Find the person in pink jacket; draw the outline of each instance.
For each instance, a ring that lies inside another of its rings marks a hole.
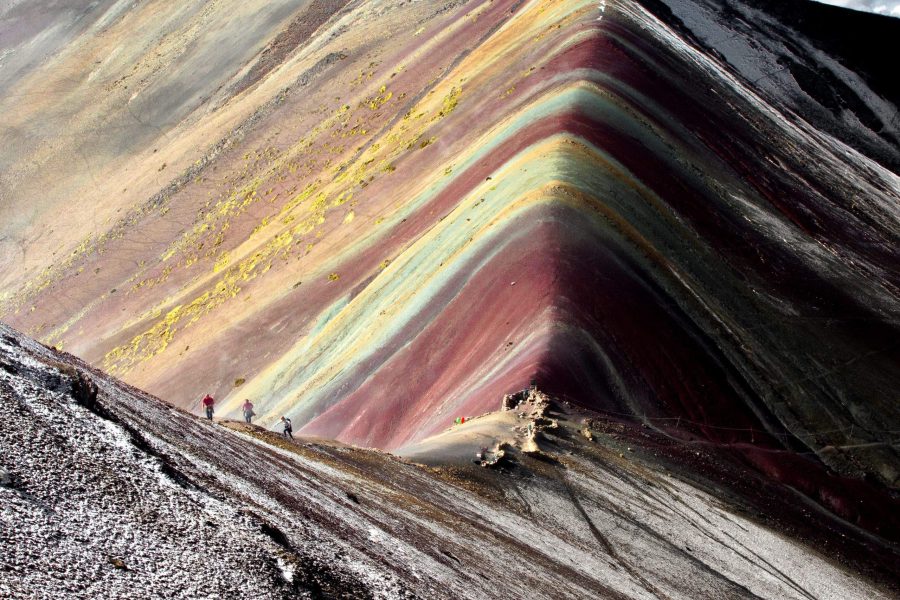
[[[253,411],[254,406],[252,402],[247,398],[242,406],[243,415],[247,424],[250,424],[252,418],[255,414],[254,409]]]

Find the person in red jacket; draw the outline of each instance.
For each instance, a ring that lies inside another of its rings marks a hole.
[[[213,420],[213,412],[214,400],[211,395],[207,394],[202,400],[202,403],[205,409],[206,415],[209,420]]]

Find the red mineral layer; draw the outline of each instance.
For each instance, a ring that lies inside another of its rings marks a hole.
[[[419,314],[369,361],[358,366],[360,386],[304,427],[304,433],[347,439],[375,447],[395,448],[445,428],[455,414],[479,414],[497,409],[498,400],[507,390],[525,387],[542,359],[546,336],[546,310],[557,282],[554,253],[547,253],[543,241],[552,232],[553,224],[542,217],[543,210],[524,215],[507,225],[501,248],[486,247],[451,277],[425,313]],[[493,365],[503,366],[498,374],[485,368]],[[490,268],[475,268],[487,260]]]

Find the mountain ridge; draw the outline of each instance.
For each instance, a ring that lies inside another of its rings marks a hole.
[[[26,123],[41,123],[31,142],[2,157],[12,186],[1,186],[6,214],[2,245],[28,258],[22,270],[10,251],[2,259],[3,320],[192,412],[203,393],[216,395],[222,413],[236,418],[244,398],[253,398],[265,427],[288,414],[303,432],[393,451],[438,435],[457,419],[495,411],[502,396],[535,382],[554,399],[689,443],[707,444],[732,462],[802,491],[805,499],[890,538],[891,522],[870,522],[849,496],[833,494],[835,478],[877,483],[890,501],[900,481],[895,435],[900,430],[898,352],[898,248],[900,179],[887,168],[897,151],[889,135],[896,102],[780,21],[774,4],[666,0],[666,17],[658,2],[497,1],[458,3],[353,3],[315,16],[316,31],[246,89],[232,88],[273,43],[314,4],[278,3],[251,20],[255,2],[243,3],[226,30],[209,32],[204,24],[225,18],[230,2],[216,3],[197,13],[167,13],[154,2],[122,18],[169,24],[146,34],[153,50],[133,64],[113,53],[96,70],[135,69],[146,75],[141,91],[85,86],[66,90],[79,116],[65,136],[53,131],[59,105],[36,92],[42,70],[18,83],[41,100],[24,108],[5,96],[4,131],[14,141]],[[157,109],[182,114],[197,89],[236,90],[204,102],[150,142],[103,159],[111,139],[128,138],[128,127],[99,141],[83,135],[109,105],[127,113],[193,73],[199,78]],[[69,60],[119,41],[105,37],[79,39],[44,66],[58,79],[81,63]],[[240,43],[208,72],[190,69],[242,21]],[[76,147],[103,164],[103,173],[82,172]],[[172,31],[192,32],[193,52]],[[806,93],[828,83],[827,95]]]

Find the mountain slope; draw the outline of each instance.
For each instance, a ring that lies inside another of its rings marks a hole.
[[[203,392],[218,396],[223,413],[236,416],[243,398],[254,398],[265,426],[287,413],[312,434],[384,449],[405,448],[443,430],[456,418],[494,411],[500,397],[535,380],[550,395],[684,444],[703,443],[730,463],[751,465],[760,476],[799,489],[808,500],[893,543],[897,523],[883,518],[900,478],[896,439],[900,426],[898,351],[898,205],[896,101],[882,75],[857,72],[864,59],[843,60],[839,42],[823,47],[820,34],[766,2],[496,0],[463,2],[273,3],[215,2],[193,10],[164,3],[93,4],[95,25],[38,34],[56,49],[19,39],[4,65],[3,84],[42,99],[24,108],[10,91],[1,113],[13,143],[4,145],[3,320],[192,411]],[[62,102],[51,99],[45,82],[70,80],[80,74]],[[898,23],[869,16],[886,32]],[[241,41],[223,53],[223,36]]]
[[[71,597],[353,597],[496,597],[498,593],[527,598],[593,597],[612,598],[889,598],[891,587],[878,587],[852,571],[862,570],[891,586],[898,553],[820,510],[794,514],[789,494],[764,482],[767,511],[727,495],[711,480],[691,480],[678,473],[686,457],[669,460],[664,443],[647,452],[618,453],[620,429],[594,425],[597,445],[575,434],[574,415],[555,409],[548,413],[559,425],[536,436],[544,451],[534,456],[509,446],[510,457],[498,471],[454,462],[428,469],[381,453],[311,440],[290,442],[256,427],[206,423],[102,374],[67,355],[43,348],[4,326],[0,328],[0,390],[5,408],[0,436],[0,506],[5,524],[0,530],[0,589],[6,598]],[[842,554],[848,569],[775,528],[815,541],[819,535],[830,553]],[[755,477],[748,472],[730,471],[730,477]]]

